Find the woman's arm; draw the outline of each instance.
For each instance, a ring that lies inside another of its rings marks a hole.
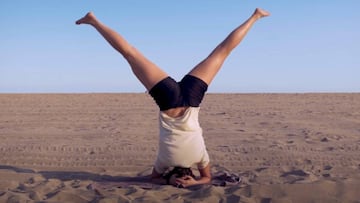
[[[151,181],[152,183],[164,185],[167,184],[167,180],[162,177],[162,175],[157,172],[156,173],[155,167],[153,170],[150,179],[151,177]]]
[[[186,176],[181,178],[177,178],[176,181],[176,182],[184,187],[188,187],[190,186],[203,184],[207,184],[211,182],[211,175],[210,168],[210,164],[208,164],[205,168],[201,169],[199,169],[200,175],[201,177],[198,179],[194,179],[194,178],[190,176]]]
[[[154,168],[151,175],[151,182],[155,184],[167,185],[167,184],[176,186],[179,185],[176,181],[176,174],[174,174],[168,179],[170,180],[165,179],[160,173],[156,172],[155,168]]]

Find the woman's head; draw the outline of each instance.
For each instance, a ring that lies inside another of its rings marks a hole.
[[[174,174],[176,178],[181,178],[187,176],[193,176],[191,177],[195,178],[195,176],[192,171],[191,168],[178,167],[174,167],[173,169],[166,174],[164,175],[165,179],[170,179]]]

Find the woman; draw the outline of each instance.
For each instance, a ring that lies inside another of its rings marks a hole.
[[[212,51],[210,55],[193,68],[180,82],[177,82],[170,77],[163,70],[146,58],[137,50],[133,47],[119,34],[99,21],[94,14],[90,12],[76,22],[76,24],[88,24],[94,27],[110,44],[115,49],[126,59],[135,75],[145,87],[160,108],[159,119],[160,134],[158,154],[151,177],[153,182],[161,184],[168,184],[185,187],[201,184],[206,184],[211,181],[210,164],[209,157],[205,146],[201,128],[198,121],[199,106],[209,85],[221,67],[223,63],[232,50],[239,44],[256,21],[261,18],[270,15],[267,11],[257,8],[249,18],[232,32]],[[200,174],[200,178],[195,178],[190,167],[196,163]],[[165,174],[170,167],[176,167],[171,171]]]

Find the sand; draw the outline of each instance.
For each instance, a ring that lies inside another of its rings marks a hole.
[[[0,94],[0,202],[262,202],[360,202],[360,94],[207,94],[201,108],[200,119],[212,165],[211,169],[213,174],[225,173],[239,175],[243,181],[222,186],[207,185],[185,189],[169,186],[153,185],[147,182],[145,176],[150,174],[156,154],[158,138],[158,111],[151,97],[146,94]]]

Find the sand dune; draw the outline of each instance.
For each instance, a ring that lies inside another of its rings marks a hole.
[[[213,175],[223,173],[241,176],[241,183],[225,182],[226,186],[206,185],[186,189],[150,184],[145,177],[152,171],[152,165],[156,155],[158,136],[157,122],[158,111],[151,97],[145,94],[0,94],[0,202],[246,202],[360,202],[360,94],[207,94],[201,108],[200,121],[204,131],[204,136],[212,164]]]

